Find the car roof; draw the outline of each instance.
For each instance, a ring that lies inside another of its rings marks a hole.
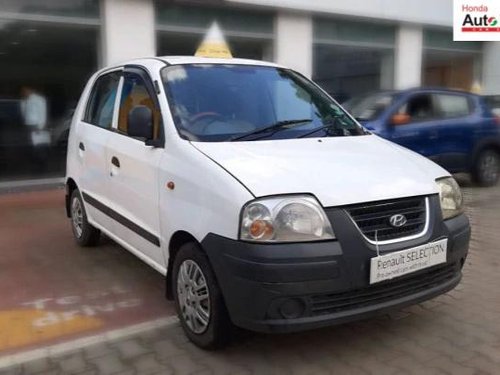
[[[278,65],[274,63],[259,60],[236,58],[213,58],[207,57],[185,56],[163,56],[158,58],[166,62],[171,65],[182,64],[226,64],[249,65],[268,66],[277,67]]]
[[[354,99],[364,97],[369,97],[379,95],[390,95],[399,96],[408,94],[423,93],[454,93],[463,95],[474,96],[479,96],[476,94],[468,91],[457,89],[453,89],[442,87],[435,87],[431,86],[423,87],[416,87],[400,90],[382,90],[372,91],[359,96],[355,96],[351,99]]]
[[[401,93],[411,93],[432,92],[440,92],[453,93],[465,95],[477,95],[473,93],[465,90],[455,89],[443,87],[435,86],[425,86],[423,87],[419,87],[411,88],[399,91]]]
[[[128,60],[107,67],[100,70],[103,71],[113,69],[127,65],[140,65],[149,68],[159,67],[157,65],[171,65],[194,64],[219,64],[263,66],[274,67],[283,67],[279,65],[271,62],[250,59],[230,58],[213,58],[189,56],[162,56],[158,57],[148,57]]]

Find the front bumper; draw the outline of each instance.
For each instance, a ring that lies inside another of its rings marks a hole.
[[[466,216],[462,215],[443,222],[435,209],[427,233],[420,238],[379,247],[381,253],[405,249],[448,237],[447,262],[439,265],[391,280],[369,285],[369,259],[376,255],[375,247],[368,243],[354,226],[345,211],[339,208],[326,210],[329,218],[335,225],[337,240],[324,242],[283,244],[260,244],[237,241],[210,234],[201,242],[214,269],[233,323],[247,329],[263,332],[291,332],[341,323],[366,317],[386,310],[414,304],[434,297],[450,290],[458,284],[461,278],[461,270],[467,255],[470,236],[470,226]]]

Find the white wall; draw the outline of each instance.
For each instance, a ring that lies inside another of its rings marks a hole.
[[[312,61],[313,47],[313,27],[312,16],[305,14],[283,13],[278,13],[275,19],[275,34],[274,57],[275,62],[293,69],[303,74],[308,77],[311,77],[313,60]]]
[[[310,12],[320,12],[345,15],[350,16],[355,15],[357,16],[424,24],[442,26],[452,26],[453,4],[453,0],[226,0],[231,2],[300,10]]]
[[[402,24],[398,29],[396,35],[395,58],[394,68],[395,70],[395,78],[394,87],[397,89],[404,89],[421,85],[422,58],[423,38],[422,26]]]
[[[102,58],[101,65],[105,66],[133,58],[156,55],[155,18],[153,0],[101,0],[101,9],[103,22],[101,43],[102,47]]]
[[[491,94],[500,95],[500,66],[499,68],[500,60],[500,42],[485,42],[483,49],[483,66],[482,89],[482,93],[487,94]]]

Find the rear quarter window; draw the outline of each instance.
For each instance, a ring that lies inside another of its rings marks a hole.
[[[485,96],[484,99],[485,100],[488,107],[495,116],[500,116],[500,95],[495,95],[491,96]]]

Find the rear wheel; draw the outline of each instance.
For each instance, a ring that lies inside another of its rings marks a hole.
[[[196,243],[187,243],[181,247],[175,259],[173,269],[173,289],[176,308],[184,332],[195,345],[205,349],[214,349],[222,347],[229,342],[233,328],[219,287],[214,274],[207,258]]]
[[[500,154],[495,150],[492,149],[482,150],[477,158],[473,170],[472,176],[475,182],[481,186],[491,186],[495,185],[498,181],[500,176]]]
[[[85,208],[79,190],[75,189],[72,194],[70,202],[72,231],[73,231],[74,237],[78,245],[85,247],[96,246],[100,237],[100,231],[88,223]]]

